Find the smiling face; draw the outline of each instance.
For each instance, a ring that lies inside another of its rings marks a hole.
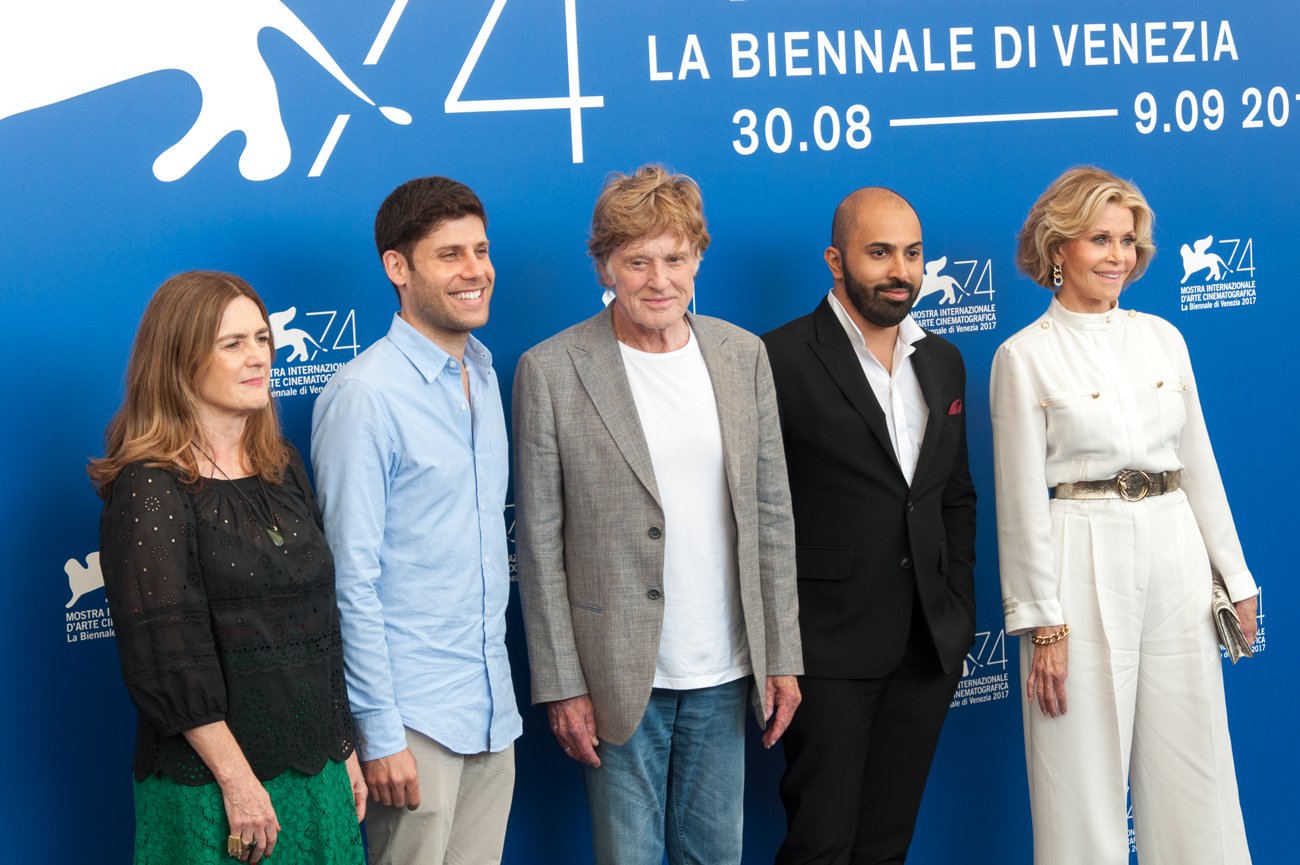
[[[1071,311],[1089,313],[1104,312],[1114,307],[1137,262],[1134,214],[1129,208],[1113,202],[1106,205],[1096,220],[1083,235],[1062,245],[1054,257],[1054,262],[1060,265],[1063,282],[1056,294],[1060,303]]]
[[[252,299],[240,296],[231,301],[224,311],[210,358],[198,374],[195,384],[199,412],[208,426],[219,419],[244,419],[265,407],[269,399],[268,381],[272,351],[269,325]]]
[[[910,311],[916,299],[923,276],[924,264],[920,222],[912,208],[899,198],[873,194],[862,196],[843,239],[843,250],[832,244],[825,252],[825,259],[834,279],[834,293],[862,331],[896,327]]]
[[[401,317],[447,352],[458,358],[462,358],[467,335],[487,323],[495,272],[490,260],[484,224],[476,215],[441,222],[414,246],[409,259],[392,249],[384,253],[383,260],[388,276],[398,289]]]
[[[694,280],[701,259],[676,232],[669,231],[654,236],[638,238],[622,245],[611,254],[606,264],[607,277],[615,294],[612,311],[617,338],[631,347],[650,352],[670,351],[686,345],[689,329],[685,316],[694,293]]]

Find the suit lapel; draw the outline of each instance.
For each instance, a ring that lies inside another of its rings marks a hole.
[[[928,409],[928,415],[919,454],[914,480],[920,476],[922,470],[935,455],[947,409],[944,403],[944,396],[941,373],[934,362],[934,356],[930,348],[933,343],[928,336],[914,344],[914,350],[910,359]]]
[[[814,312],[815,338],[810,347],[826,369],[831,378],[862,417],[890,459],[901,474],[883,410],[863,372],[861,364],[849,339],[826,298]]]
[[[732,500],[738,502],[738,483],[733,462],[736,451],[742,439],[740,432],[746,425],[752,426],[756,420],[748,407],[751,403],[742,395],[753,394],[753,383],[746,385],[741,375],[741,365],[736,361],[734,347],[724,333],[715,332],[709,321],[687,316],[697,339],[710,379],[717,407],[723,451],[724,465]]]
[[[654,498],[661,505],[651,459],[615,335],[609,308],[588,320],[579,339],[569,351],[577,375],[611,437],[634,473]]]

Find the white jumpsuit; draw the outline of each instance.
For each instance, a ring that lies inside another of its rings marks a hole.
[[[1224,700],[1220,654],[1210,614],[1211,563],[1223,574],[1234,602],[1255,594],[1213,455],[1184,341],[1174,326],[1156,317],[1118,308],[1102,314],[1071,313],[1054,300],[1044,316],[1003,343],[994,358],[991,386],[998,530],[1004,610],[1008,635],[1068,622],[1068,713],[1051,719],[1033,706],[1025,706],[1025,734],[1036,865],[1124,865],[1129,861],[1126,826],[1126,782],[1131,782],[1138,855],[1142,865],[1247,865],[1250,861],[1239,803]],[[1112,478],[1124,469],[1183,470],[1181,490],[1135,501],[1048,499],[1048,489],[1059,483]],[[1034,647],[1021,639],[1021,693]]]

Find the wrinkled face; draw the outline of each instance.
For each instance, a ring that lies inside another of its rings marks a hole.
[[[903,202],[885,202],[861,207],[846,238],[845,249],[829,248],[826,252],[826,260],[837,283],[835,291],[841,302],[857,311],[870,324],[879,328],[895,327],[910,311],[917,297],[923,277],[924,264],[920,223],[914,211]]]
[[[1057,291],[1057,299],[1068,309],[1079,312],[1105,312],[1114,306],[1137,262],[1137,253],[1134,215],[1130,209],[1112,201],[1102,210],[1094,224],[1081,236],[1062,245],[1056,254],[1055,261],[1061,268],[1063,283]]]
[[[200,412],[207,420],[245,417],[265,407],[269,399],[269,373],[272,355],[270,328],[258,307],[251,299],[241,296],[231,301],[224,311],[209,361],[199,373],[195,382]]]
[[[398,288],[402,317],[436,343],[455,354],[447,345],[463,347],[466,335],[487,323],[494,281],[494,270],[490,260],[484,224],[477,216],[466,216],[439,224],[416,244],[408,261],[396,251],[385,252],[384,262],[390,278]]]
[[[656,341],[669,332],[676,333],[687,327],[685,317],[694,293],[694,281],[700,259],[676,232],[668,231],[656,236],[639,238],[622,245],[609,257],[606,268],[615,296],[613,312],[621,339],[628,334],[633,340],[623,340],[635,346],[639,340]]]

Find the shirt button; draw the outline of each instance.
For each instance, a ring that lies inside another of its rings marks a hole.
[[[448,364],[451,369],[458,369],[458,362],[454,360],[450,360]]]
[[[662,535],[662,530],[658,527],[651,527],[648,531],[648,536],[652,539],[659,539]]]
[[[661,598],[661,593],[659,589],[650,589],[647,593],[647,597],[651,600],[657,600]]]
[[[910,569],[912,566],[912,561],[909,557],[904,557],[900,562],[900,567],[906,569]]]
[[[464,412],[467,411],[468,407],[466,404],[462,403],[459,407],[460,411]]]

